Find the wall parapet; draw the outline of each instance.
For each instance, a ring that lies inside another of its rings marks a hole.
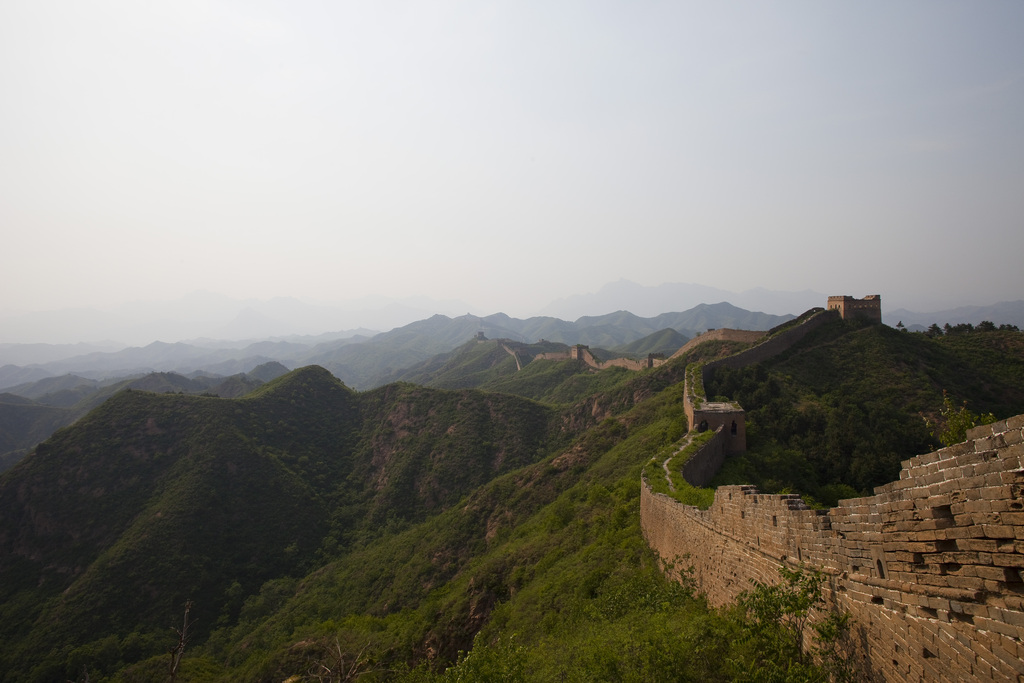
[[[586,345],[575,345],[564,351],[548,352],[535,355],[533,360],[554,360],[558,361],[571,360],[578,360],[595,369],[601,370],[618,367],[633,371],[639,371],[660,366],[667,362],[665,358],[659,354],[649,353],[646,359],[638,360],[622,357],[601,361],[596,358]]]
[[[699,448],[682,466],[681,473],[684,479],[691,485],[697,487],[704,487],[708,486],[723,464],[727,450],[729,439],[723,426],[719,426],[710,440]]]
[[[709,382],[714,369],[721,367],[739,368],[768,359],[787,350],[823,324],[835,318],[835,314],[816,307],[767,333],[731,330],[713,330],[692,340],[677,353],[674,357],[697,344],[712,340],[725,339],[734,340],[760,340],[756,345],[726,357],[706,362],[702,365],[688,367],[685,380],[684,397],[684,409],[690,430],[702,431],[724,427],[727,433],[722,443],[723,457],[717,460],[719,468],[724,460],[724,454],[746,451],[745,426],[745,412],[739,404],[734,402],[711,402],[707,400],[704,385]],[[702,468],[702,485],[686,479],[696,486],[705,486],[718,470],[706,476]]]
[[[845,500],[829,511],[810,510],[796,495],[764,495],[751,486],[720,486],[708,511],[684,505],[641,484],[641,524],[647,542],[666,563],[692,564],[697,585],[713,606],[729,603],[753,581],[777,583],[779,567],[807,565],[827,573],[830,604],[853,614],[863,676],[877,680],[1016,680],[1024,675],[1024,428],[1024,415],[970,430],[969,441],[905,460],[899,479],[876,489],[874,496]]]
[[[714,370],[720,367],[733,369],[745,367],[768,359],[787,351],[813,331],[825,324],[838,318],[836,313],[819,308],[808,311],[795,320],[802,321],[794,325],[792,321],[782,326],[782,330],[764,335],[761,341],[755,345],[729,356],[707,362],[704,366],[702,380],[708,383]]]

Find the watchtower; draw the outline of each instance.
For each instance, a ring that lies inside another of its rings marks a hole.
[[[881,323],[881,298],[878,294],[865,296],[862,300],[849,296],[829,296],[827,306],[828,310],[837,310],[842,320],[865,319],[875,323]]]
[[[589,352],[589,346],[581,344],[577,344],[570,347],[570,358],[574,360],[584,360]]]

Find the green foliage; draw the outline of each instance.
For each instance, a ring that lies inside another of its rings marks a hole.
[[[926,420],[932,436],[936,437],[943,446],[950,446],[965,441],[967,431],[976,426],[990,424],[996,421],[996,417],[992,413],[976,414],[967,408],[967,402],[963,401],[960,406],[956,406],[952,397],[944,389],[943,394],[943,404],[940,410],[940,419],[938,424],[934,424]]]
[[[663,354],[668,357],[682,347],[689,339],[672,328],[666,328],[625,345],[614,347],[613,351],[633,357],[645,357],[649,354]]]
[[[650,484],[654,492],[666,494],[684,504],[706,509],[714,502],[714,488],[693,487],[681,474],[684,464],[714,437],[715,432],[707,431],[702,433],[688,435],[681,446],[676,444],[662,450],[645,465],[643,473],[644,480]]]
[[[796,609],[781,596],[782,610],[711,612],[689,584],[668,581],[643,539],[639,525],[640,473],[645,462],[649,482],[666,481],[659,464],[675,452],[686,428],[681,399],[687,364],[715,358],[740,346],[711,342],[654,370],[590,372],[577,364],[536,361],[507,374],[508,354],[489,356],[483,345],[467,351],[485,384],[521,395],[394,384],[357,395],[321,369],[305,368],[272,381],[245,399],[231,400],[134,392],[116,396],[73,427],[59,432],[0,480],[0,529],[18,529],[24,553],[0,553],[0,680],[67,680],[88,671],[91,680],[150,681],[166,673],[166,652],[184,599],[194,598],[197,632],[182,661],[181,681],[299,681],[342,671],[362,673],[361,680],[729,680],[763,671],[814,680],[845,675],[838,648],[845,623],[823,617],[818,645],[800,658],[769,637],[771,618],[788,624]],[[936,338],[841,325],[824,327],[792,353],[742,372],[717,371],[708,392],[739,399],[748,411],[749,458],[730,459],[732,473],[810,492],[823,504],[857,493],[929,439],[917,412],[930,413],[939,381],[988,411],[1017,406],[1023,369],[1017,336],[998,331]],[[34,525],[15,492],[32,491],[35,514],[45,510],[46,527]]]
[[[925,335],[904,334],[882,325],[852,325],[838,321],[820,327],[794,350],[768,361],[738,370],[717,368],[707,387],[709,393],[725,395],[739,402],[747,412],[747,454],[729,458],[713,484],[753,484],[768,493],[797,491],[824,502],[833,498],[826,487],[844,485],[864,493],[897,477],[902,459],[934,449],[936,445],[920,415],[935,420],[941,408],[941,387],[949,387],[956,395],[970,396],[973,405],[1002,417],[1024,412],[1024,334],[1001,331],[931,338]]]
[[[384,536],[320,569],[276,614],[255,628],[241,628],[219,640],[217,653],[248,679],[274,680],[273,676],[287,671],[291,643],[319,638],[308,625],[358,613],[388,615],[373,622],[381,639],[380,664],[395,672],[422,654],[421,643],[432,643],[435,665],[459,663],[459,649],[473,653],[449,675],[477,676],[481,670],[514,673],[518,664],[507,655],[522,647],[533,653],[525,668],[529,680],[537,680],[537,666],[564,645],[561,635],[575,629],[581,636],[575,650],[580,661],[601,658],[600,667],[612,666],[607,652],[596,645],[603,631],[621,638],[642,627],[647,639],[675,637],[670,629],[663,637],[649,616],[673,614],[671,606],[683,600],[696,615],[705,613],[684,587],[664,579],[639,532],[637,464],[649,453],[679,439],[682,420],[679,385],[670,385],[619,418],[605,419],[555,457],[494,480],[455,507],[401,534]],[[430,680],[444,671],[415,667],[400,675],[407,680]],[[636,645],[636,660],[618,665],[637,668],[651,652]],[[596,661],[581,668],[578,681],[589,671],[601,671]],[[685,624],[688,616],[680,614],[664,626]],[[597,618],[601,632],[580,631]],[[573,670],[573,665],[561,661],[562,675]],[[680,659],[691,649],[677,643]]]
[[[686,370],[689,389],[692,395],[695,399],[693,402],[695,408],[699,408],[702,402],[707,399],[703,379],[703,371],[704,363],[693,363],[688,365]]]
[[[0,481],[0,519],[7,528],[24,528],[21,542],[39,557],[31,562],[9,551],[0,555],[0,569],[6,579],[0,587],[0,633],[10,645],[0,646],[0,667],[15,677],[31,664],[62,667],[73,649],[103,634],[127,634],[141,625],[166,625],[185,598],[196,600],[196,640],[205,640],[216,627],[256,628],[295,594],[294,583],[280,577],[306,575],[315,565],[356,545],[423,520],[451,506],[488,480],[543,458],[550,444],[560,443],[550,408],[514,397],[472,392],[442,392],[406,385],[358,396],[321,369],[307,367],[275,380],[245,399],[231,400],[131,391],[114,396],[73,428],[60,431]],[[24,485],[38,492],[33,504],[46,511],[50,531],[34,526],[13,491]],[[24,618],[30,604],[40,620]],[[144,651],[135,654],[141,660],[156,652]]]
[[[804,643],[808,627],[816,613],[824,610],[822,587],[826,577],[820,572],[780,567],[781,582],[777,584],[754,583],[753,588],[742,593],[737,600],[738,618],[741,632],[739,655],[733,663],[737,680],[760,681],[845,681],[854,679],[852,665],[843,655],[841,646],[849,627],[849,615],[834,613],[823,614],[814,626],[815,644],[810,652],[805,652]]]

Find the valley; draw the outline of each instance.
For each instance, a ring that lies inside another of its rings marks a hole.
[[[552,343],[481,340],[471,328],[460,344],[376,388],[356,391],[324,368],[309,365],[270,379],[238,398],[133,390],[116,393],[69,427],[59,430],[0,478],[1,680],[151,681],[166,675],[169,649],[186,600],[191,600],[195,629],[182,659],[179,681],[332,680],[325,671],[358,671],[368,680],[689,680],[731,680],[765,661],[747,616],[710,609],[693,583],[668,581],[640,529],[640,473],[647,461],[665,462],[689,431],[683,404],[686,366],[729,356],[751,343],[717,339],[698,344],[655,368],[596,370],[576,360],[542,360]],[[746,367],[716,372],[706,394],[738,400],[747,412],[747,452],[727,458],[712,486],[755,483],[766,493],[799,492],[812,506],[860,495],[897,477],[901,461],[938,446],[923,418],[941,420],[944,390],[1001,420],[1024,412],[1024,341],[1020,332],[993,330],[935,337],[850,320],[826,323],[784,353]]]

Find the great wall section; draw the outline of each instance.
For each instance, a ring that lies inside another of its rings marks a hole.
[[[730,603],[753,582],[777,583],[779,567],[818,569],[827,575],[826,596],[829,608],[849,612],[854,622],[850,649],[863,680],[924,681],[1003,680],[1024,681],[1024,419],[1023,415],[968,431],[968,441],[906,460],[898,480],[877,488],[873,496],[842,501],[832,510],[809,510],[798,495],[767,495],[750,486],[719,486],[709,509],[701,510],[654,491],[646,480],[641,486],[641,524],[646,541],[668,567],[692,567],[698,588],[715,607]],[[797,321],[772,332],[747,350],[688,370],[684,403],[691,431],[714,430],[716,435],[684,465],[683,474],[692,485],[706,486],[729,452],[744,449],[742,408],[735,404],[707,403],[702,385],[716,367],[742,367],[784,352],[817,327],[843,313],[830,300],[829,310],[811,310]]]
[[[617,358],[601,361],[595,358],[587,345],[577,344],[564,351],[549,352],[536,355],[534,360],[554,360],[558,361],[577,360],[596,370],[602,370],[614,367],[619,367],[629,370],[636,371],[659,366],[665,363],[666,359],[655,354],[649,354],[645,360],[638,360],[627,358]]]

